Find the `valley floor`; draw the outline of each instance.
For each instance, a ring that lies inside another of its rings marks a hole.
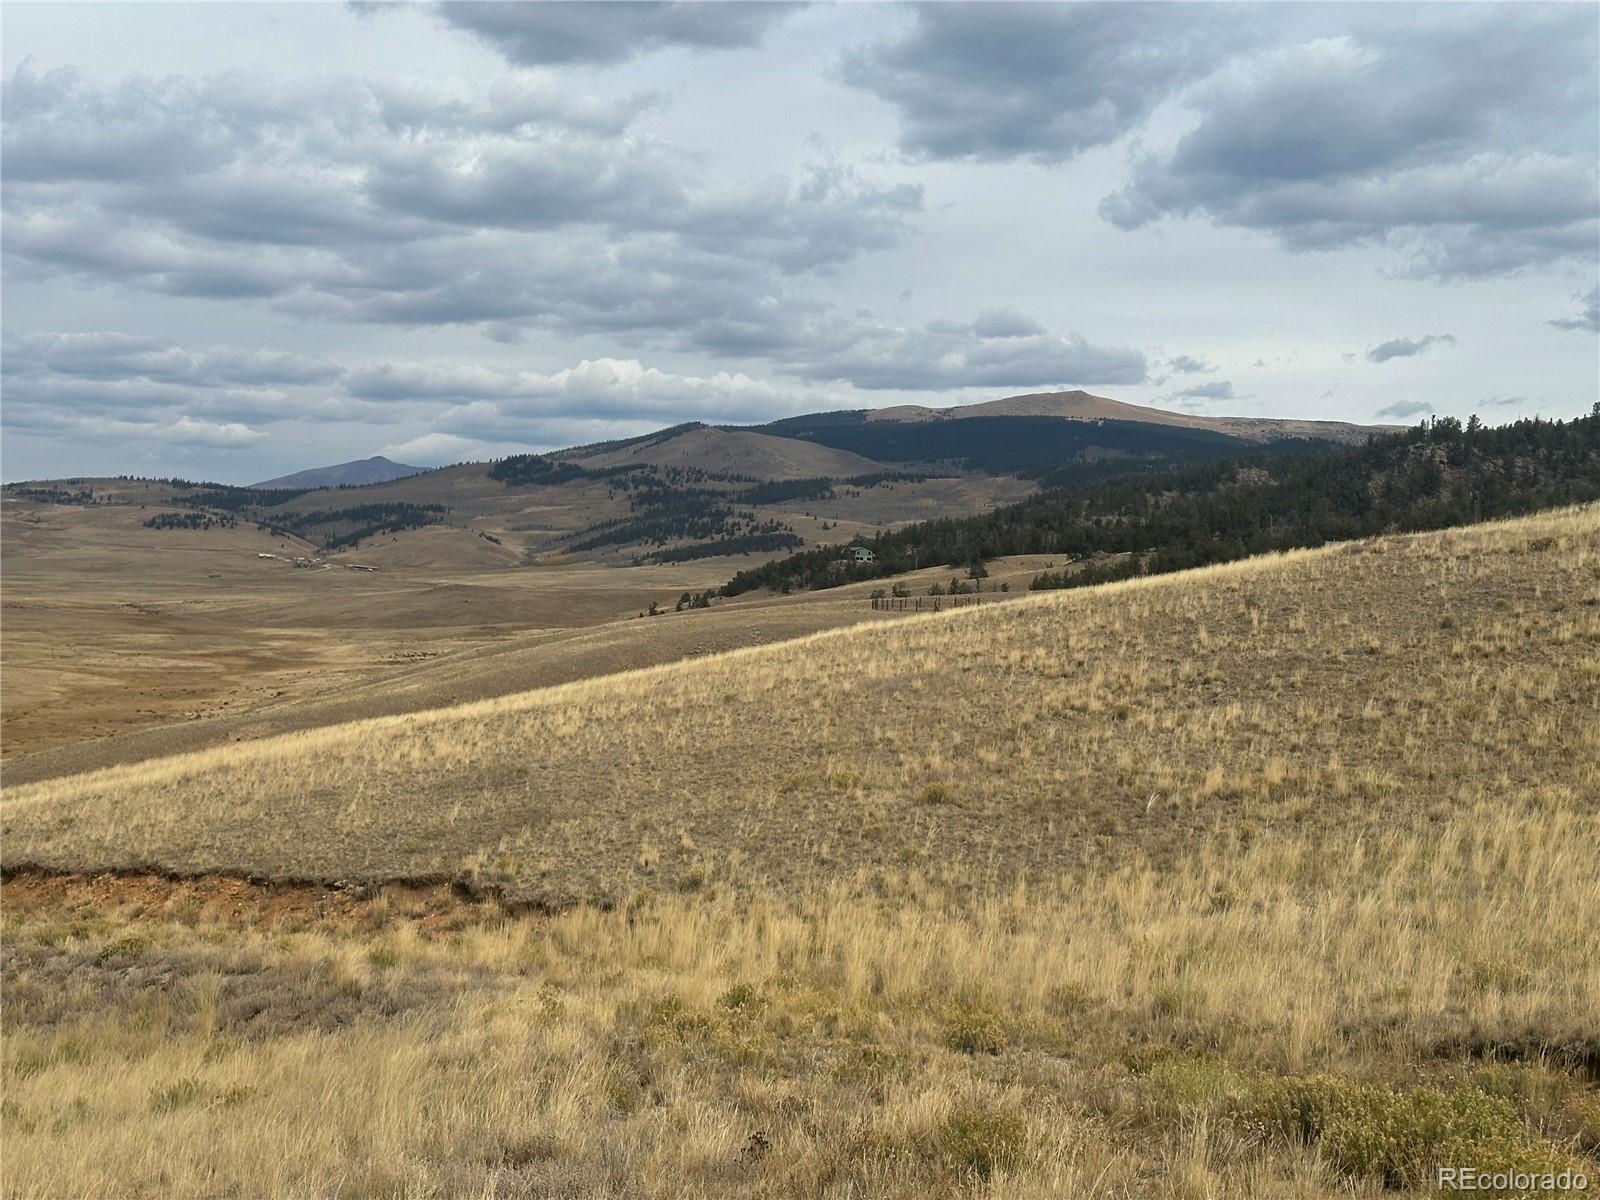
[[[871,585],[785,597],[750,597],[680,614],[669,611],[683,593],[712,590],[755,559],[737,558],[635,568],[576,563],[517,568],[464,561],[457,545],[431,558],[422,552],[433,533],[474,541],[461,530],[412,530],[395,546],[368,547],[353,558],[387,557],[384,571],[295,569],[292,555],[318,551],[245,525],[230,529],[155,531],[142,527],[142,508],[29,505],[8,498],[3,505],[4,590],[0,598],[5,686],[0,695],[5,779],[16,784],[369,717],[420,711],[781,640],[874,619],[866,600]],[[1025,557],[992,565],[994,585],[1004,579],[1020,593],[1050,558]],[[945,569],[912,576],[921,589],[952,574]],[[663,618],[639,621],[652,603],[668,611]]]

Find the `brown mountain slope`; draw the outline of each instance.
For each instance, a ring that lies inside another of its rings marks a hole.
[[[1078,390],[1070,391],[1026,394],[970,405],[936,408],[917,405],[905,405],[869,411],[867,420],[908,422],[1008,416],[1051,417],[1082,421],[1113,420],[1210,430],[1254,441],[1265,441],[1285,437],[1303,437],[1342,442],[1358,442],[1371,433],[1396,428],[1392,426],[1363,426],[1345,422],[1245,417],[1218,417],[1179,413],[1114,400]]]
[[[636,463],[689,468],[775,480],[823,477],[846,477],[882,471],[882,464],[853,453],[794,439],[747,431],[734,431],[703,427],[666,439],[612,450],[579,460],[584,467],[597,468]]]

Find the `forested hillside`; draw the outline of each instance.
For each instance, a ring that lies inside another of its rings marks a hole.
[[[882,463],[947,463],[964,469],[1003,473],[1029,473],[1072,461],[1085,464],[1106,460],[1161,459],[1169,464],[1230,454],[1242,447],[1241,439],[1212,431],[1117,420],[1078,421],[1049,417],[1002,416],[969,418],[958,422],[869,421],[864,412],[845,411],[788,418],[753,428],[759,432],[794,438],[848,451]]]
[[[1254,454],[1051,491],[979,516],[924,522],[871,539],[877,562],[844,566],[832,549],[811,550],[737,574],[723,589],[730,596],[758,588],[821,588],[940,564],[965,565],[1008,554],[1060,554],[1065,562],[1086,559],[1104,560],[1036,578],[1034,587],[1078,586],[1137,574],[1166,572],[1278,550],[1389,532],[1435,529],[1600,498],[1600,404],[1589,415],[1567,422],[1530,419],[1495,428],[1445,417],[1357,446],[1317,455]]]

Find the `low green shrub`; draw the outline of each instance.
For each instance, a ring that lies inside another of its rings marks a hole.
[[[752,1013],[760,1010],[764,1005],[764,999],[758,985],[742,982],[734,984],[721,994],[717,1002],[722,1008],[734,1011]]]
[[[1439,1167],[1471,1167],[1483,1172],[1555,1173],[1579,1164],[1547,1141],[1533,1137],[1512,1100],[1475,1088],[1402,1090],[1326,1076],[1278,1079],[1256,1089],[1246,1104],[1246,1118],[1266,1135],[1319,1146],[1325,1158],[1346,1175],[1377,1177],[1389,1188],[1436,1188]],[[1477,1190],[1474,1195],[1517,1195]]]
[[[935,1136],[941,1156],[955,1170],[987,1180],[998,1170],[1014,1166],[1021,1158],[1026,1144],[1027,1132],[1026,1122],[1021,1112],[1011,1106],[986,1106],[974,1103],[958,1105],[939,1125]]]
[[[1248,1080],[1217,1057],[1209,1055],[1176,1053],[1158,1060],[1148,1069],[1147,1080],[1156,1097],[1186,1108],[1208,1106],[1227,1097],[1241,1097],[1249,1091]]]
[[[130,934],[118,938],[104,945],[96,955],[94,961],[97,966],[104,966],[119,958],[133,959],[142,956],[150,946],[150,940],[141,934]]]
[[[994,1013],[979,1004],[958,1003],[946,1011],[943,1038],[946,1047],[965,1053],[999,1055],[1006,1049],[1008,1038],[1000,1021]]]

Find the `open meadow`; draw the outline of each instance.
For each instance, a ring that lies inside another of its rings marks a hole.
[[[1594,506],[1433,534],[1392,536],[932,616],[910,616],[422,712],[385,716],[7,787],[0,809],[5,896],[4,1178],[7,1195],[1280,1197],[1432,1195],[1439,1165],[1600,1175],[1600,611],[1600,512]]]
[[[417,711],[788,638],[871,619],[864,587],[808,596],[750,598],[689,613],[670,612],[682,594],[711,590],[761,557],[745,555],[627,568],[611,562],[548,560],[529,568],[503,544],[512,536],[441,526],[406,530],[339,553],[244,522],[214,529],[151,529],[145,523],[165,490],[147,482],[100,484],[108,501],[89,506],[37,502],[11,493],[0,497],[0,622],[4,625],[3,754],[9,784],[369,717]],[[1047,559],[1025,557],[992,565],[993,578],[1020,590]],[[870,493],[884,515],[905,490],[881,486]],[[654,603],[671,619],[636,621]],[[839,509],[868,502],[847,493],[832,503]],[[844,537],[837,511],[823,536]],[[964,481],[936,480],[922,490],[953,489]],[[944,570],[919,573],[928,582],[949,578]]]

